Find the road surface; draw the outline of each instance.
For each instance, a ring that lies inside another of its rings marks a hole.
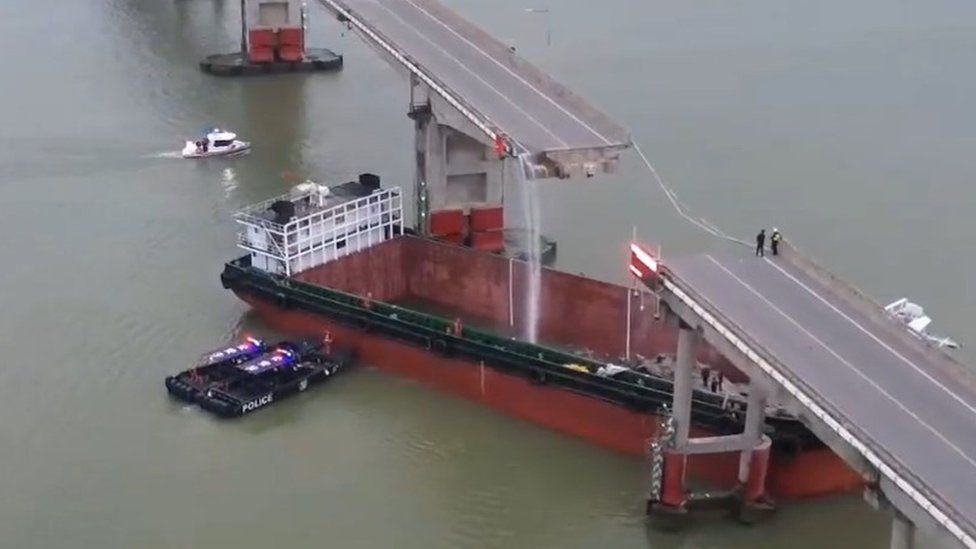
[[[503,44],[435,0],[322,0],[326,7],[335,11],[339,8],[352,14],[385,39],[468,106],[530,152],[541,152],[574,149],[600,149],[627,146],[630,141],[628,134],[604,115],[536,68],[515,55]]]

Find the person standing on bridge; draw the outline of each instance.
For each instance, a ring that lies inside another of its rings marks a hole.
[[[756,238],[756,248],[755,252],[756,256],[760,257],[764,257],[764,247],[766,235],[765,234],[765,229],[761,229]]]
[[[771,249],[774,256],[778,255],[778,246],[781,240],[781,234],[778,229],[774,228],[771,237]]]

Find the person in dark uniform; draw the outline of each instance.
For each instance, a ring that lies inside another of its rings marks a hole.
[[[771,249],[774,256],[778,255],[778,246],[781,240],[781,234],[778,229],[774,228],[771,237]]]
[[[756,237],[756,249],[755,254],[760,257],[764,257],[764,247],[766,235],[765,234],[765,229],[761,229],[761,230]]]

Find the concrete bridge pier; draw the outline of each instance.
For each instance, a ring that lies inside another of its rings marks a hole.
[[[691,421],[691,412],[692,382],[699,341],[699,334],[689,326],[681,326],[679,330],[676,357],[676,368],[674,376],[673,411],[676,427],[675,447],[682,450],[688,446]]]
[[[892,523],[891,541],[890,545],[891,549],[914,549],[915,545],[915,525],[907,517],[896,511],[893,516]]]
[[[466,244],[479,249],[495,252],[504,249],[504,181],[510,158],[502,157],[471,122],[456,113],[454,109],[438,105],[443,101],[415,79],[412,79],[409,116],[415,121],[415,146],[416,160],[415,183],[418,232],[458,244]]]
[[[672,409],[674,431],[671,446],[664,453],[660,496],[647,507],[652,514],[682,514],[695,507],[699,500],[712,504],[716,497],[700,498],[686,491],[685,482],[688,455],[700,454],[740,452],[738,486],[726,501],[734,502],[735,517],[745,522],[753,522],[773,507],[767,496],[766,483],[772,441],[761,432],[765,417],[765,407],[768,389],[757,377],[751,381],[744,429],[741,434],[705,437],[690,437],[690,431],[694,373],[701,334],[694,328],[679,320],[679,326]]]
[[[740,457],[738,479],[741,490],[741,501],[740,517],[748,521],[750,517],[745,516],[754,511],[762,511],[771,505],[766,494],[766,478],[768,471],[771,448],[771,440],[762,433],[762,428],[765,423],[765,411],[767,399],[767,387],[756,377],[750,380],[744,431],[742,435],[743,448]]]
[[[306,30],[307,16],[303,2],[299,0],[241,0],[241,44],[239,52],[210,55],[199,64],[202,70],[213,75],[224,76],[256,75],[274,73],[334,70],[342,67],[342,57],[326,49],[320,48],[308,48],[306,44]]]

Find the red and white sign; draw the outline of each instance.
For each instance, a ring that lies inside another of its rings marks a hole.
[[[649,252],[636,243],[630,243],[631,256],[629,268],[632,274],[641,279],[645,279],[658,274],[659,264],[658,260]]]
[[[505,157],[508,151],[508,145],[506,137],[502,134],[497,134],[494,139],[493,148],[496,155],[501,159]]]

